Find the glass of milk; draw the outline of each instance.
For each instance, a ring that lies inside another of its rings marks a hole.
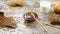
[[[49,12],[51,9],[51,3],[47,1],[41,1],[40,4],[40,12],[45,13],[49,13]]]
[[[46,19],[47,19],[51,11],[51,3],[47,1],[40,1],[40,17],[43,23]]]

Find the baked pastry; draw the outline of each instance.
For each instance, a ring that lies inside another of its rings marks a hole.
[[[15,1],[16,5],[20,5],[18,6],[23,7],[25,5],[25,1],[23,0],[15,0],[14,3]]]
[[[12,7],[16,7],[16,3],[14,1],[10,1],[9,3],[8,1],[8,6]]]
[[[15,21],[10,18],[5,17],[4,15],[5,14],[0,12],[0,27],[1,27],[5,28],[3,27],[11,28],[16,28],[16,26],[17,26]]]
[[[33,12],[26,12],[23,17],[24,17],[25,21],[30,22],[30,23],[35,21],[34,17],[31,15],[31,13],[34,14],[35,18],[39,17],[37,15],[37,13]]]
[[[59,2],[53,7],[55,8],[53,8],[55,13],[60,13],[60,2]]]
[[[23,7],[25,5],[25,1],[23,0],[12,0],[8,2],[8,5],[11,7]]]

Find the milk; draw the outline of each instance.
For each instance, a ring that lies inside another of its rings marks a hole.
[[[45,13],[49,13],[49,12],[51,9],[51,3],[47,1],[41,1],[40,4],[40,12]]]
[[[47,19],[49,14],[50,14],[51,8],[51,3],[47,1],[41,1],[40,4],[40,17],[42,21],[42,22],[46,20]]]

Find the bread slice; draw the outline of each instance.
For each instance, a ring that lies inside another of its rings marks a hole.
[[[46,22],[45,21],[46,25],[49,25],[54,27],[59,28],[60,28],[60,15],[59,17],[60,14],[55,14],[54,12],[52,13],[51,13]],[[57,20],[57,22],[55,22],[52,24],[51,25],[52,21],[55,21],[53,20]],[[59,24],[58,22],[59,20]]]
[[[25,1],[23,0],[10,0],[12,1],[8,1],[7,3],[9,7],[24,7],[25,3]]]
[[[15,21],[13,19],[5,17],[3,12],[0,12],[0,27],[4,27],[2,28],[6,27],[11,28],[16,28],[16,26],[17,26]]]

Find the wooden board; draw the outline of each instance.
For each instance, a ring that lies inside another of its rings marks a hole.
[[[51,13],[48,18],[46,22],[44,23],[47,25],[58,28],[60,29],[60,25],[52,25],[50,19],[53,19],[49,17],[54,13]],[[54,17],[53,16],[53,18],[54,18]],[[60,18],[59,17],[59,19],[60,19]]]
[[[60,30],[60,26],[59,25],[55,25],[49,24],[51,23],[47,20],[45,23],[46,25],[51,26],[57,28],[59,28]]]

